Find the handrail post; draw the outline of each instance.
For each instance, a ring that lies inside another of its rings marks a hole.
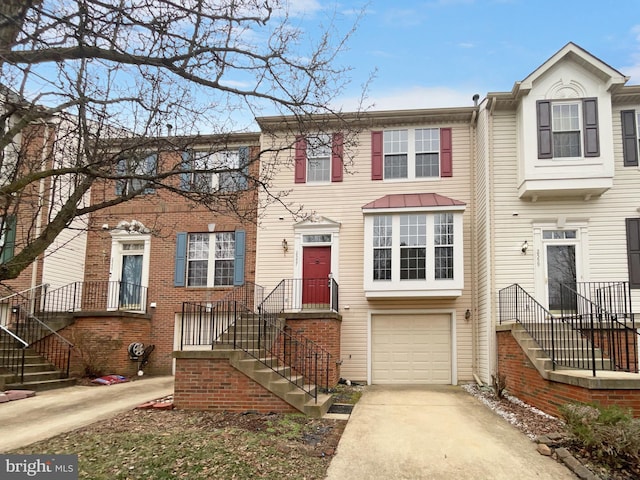
[[[593,316],[591,313],[590,317],[591,342],[591,347],[592,369],[592,373],[593,377],[596,377],[596,370],[595,347],[595,336],[594,327]],[[614,359],[614,363],[615,365],[615,361]],[[603,360],[604,362],[604,357]]]

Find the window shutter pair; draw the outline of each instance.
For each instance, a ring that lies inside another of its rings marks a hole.
[[[331,162],[331,182],[342,182],[344,165],[343,155],[344,151],[344,137],[342,133],[337,132],[332,135]],[[297,135],[295,143],[295,166],[294,179],[295,183],[306,183],[306,166],[307,160],[306,149],[307,145],[305,136]]]
[[[384,162],[383,141],[383,131],[373,131],[371,134],[371,180],[383,180],[383,166]],[[440,177],[452,177],[452,128],[440,128]]]
[[[582,100],[583,120],[583,131],[584,157],[597,157],[600,155],[599,148],[599,136],[597,98],[586,98]],[[551,114],[552,101],[548,100],[540,100],[536,102],[537,128],[538,159],[548,159],[553,158],[552,112]]]
[[[186,287],[187,247],[187,233],[181,232],[176,235],[176,247],[174,277],[174,286],[179,287]],[[235,230],[235,247],[234,270],[234,285],[239,286],[244,284],[245,259],[246,241],[246,232],[243,230]]]
[[[621,112],[622,128],[623,152],[624,166],[638,166],[638,144],[636,118],[636,110],[626,110]]]

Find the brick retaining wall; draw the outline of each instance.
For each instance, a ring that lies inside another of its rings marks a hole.
[[[506,376],[506,382],[508,391],[525,402],[555,416],[559,416],[558,406],[571,402],[578,402],[597,403],[604,406],[616,404],[621,407],[630,409],[635,417],[640,417],[640,390],[624,389],[590,389],[547,380],[542,377],[523,351],[509,330],[497,332],[497,353],[498,371]]]

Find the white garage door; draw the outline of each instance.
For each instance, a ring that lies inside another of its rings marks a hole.
[[[451,323],[449,314],[429,314],[421,315],[399,314],[372,315],[372,384],[451,384]]]

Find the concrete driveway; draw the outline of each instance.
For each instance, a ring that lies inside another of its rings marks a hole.
[[[565,467],[548,457],[540,455],[532,441],[459,387],[451,386],[392,386],[370,386],[354,409],[328,470],[327,480],[385,479],[478,480],[525,480],[532,479],[575,480],[575,476]]]

